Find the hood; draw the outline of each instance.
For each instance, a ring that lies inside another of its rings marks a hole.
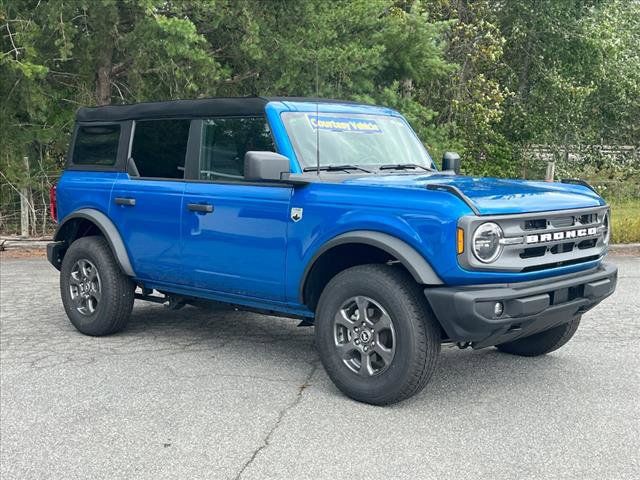
[[[492,178],[463,176],[434,173],[435,174],[407,175],[403,174],[363,176],[351,179],[347,178],[344,183],[350,184],[405,188],[423,188],[427,194],[426,186],[430,184],[442,184],[453,185],[462,191],[475,205],[482,215],[511,214],[573,209],[592,207],[606,204],[601,197],[587,187],[580,185],[551,182],[511,180]]]

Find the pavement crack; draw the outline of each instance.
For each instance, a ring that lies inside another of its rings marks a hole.
[[[298,392],[295,398],[281,410],[278,415],[277,420],[265,436],[261,445],[255,449],[250,457],[243,465],[239,472],[234,478],[234,480],[240,480],[245,471],[254,461],[260,453],[268,447],[274,434],[281,424],[288,412],[297,406],[301,401],[303,392],[311,385],[310,381],[318,368],[318,361],[313,366],[302,384],[298,388]]]

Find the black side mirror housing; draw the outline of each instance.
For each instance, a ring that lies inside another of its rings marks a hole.
[[[459,154],[455,152],[445,152],[443,156],[442,163],[442,171],[452,171],[456,174],[460,173],[461,160]]]
[[[266,151],[249,151],[245,153],[244,162],[244,179],[251,181],[279,181],[286,180],[290,171],[290,162],[288,158],[278,153]]]

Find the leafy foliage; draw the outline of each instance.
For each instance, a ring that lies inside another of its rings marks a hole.
[[[640,2],[624,0],[515,0],[507,2],[484,0],[295,0],[91,0],[0,0],[0,119],[0,169],[3,181],[17,186],[27,181],[21,157],[29,156],[33,168],[54,172],[62,163],[77,106],[222,95],[279,95],[336,97],[383,104],[402,110],[436,159],[446,150],[459,150],[467,173],[501,176],[529,176],[532,152],[543,144],[559,163],[559,170],[638,182],[637,148],[625,163],[603,154],[598,145],[639,145],[640,131]]]

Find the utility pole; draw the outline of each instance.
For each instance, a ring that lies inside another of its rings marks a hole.
[[[547,164],[545,179],[546,182],[552,182],[554,181],[555,169],[555,161],[549,161]]]
[[[29,171],[29,160],[26,155],[23,160],[25,171],[24,183],[20,190],[21,221],[21,237],[28,237],[30,232],[29,227],[29,214],[28,187],[30,174]]]

